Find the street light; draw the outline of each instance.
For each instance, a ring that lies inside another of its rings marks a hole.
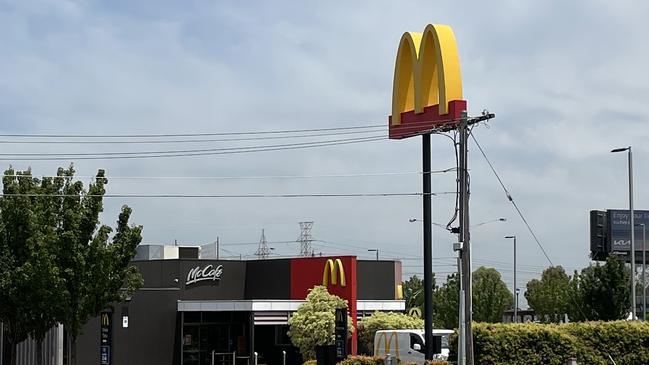
[[[632,320],[636,320],[635,289],[635,251],[634,234],[635,228],[634,219],[633,196],[633,176],[632,153],[631,146],[623,148],[617,148],[610,151],[613,153],[628,151],[628,168],[629,190],[629,198],[630,230],[631,236],[630,241],[631,259],[630,257],[631,265],[631,304]]]
[[[376,252],[376,259],[378,262],[379,258],[379,249],[369,249],[366,251],[371,252]]]
[[[511,235],[509,236],[505,236],[506,239],[513,239],[513,284],[514,300],[515,304],[514,309],[514,322],[517,322],[517,318],[518,298],[518,291],[516,283],[516,271],[517,273],[516,266],[516,235]]]

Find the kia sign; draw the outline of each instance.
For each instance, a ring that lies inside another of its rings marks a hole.
[[[630,219],[629,210],[607,210],[608,226],[608,230],[611,247],[611,251],[624,252],[630,251]],[[641,224],[645,224],[646,228],[649,228],[649,211],[641,210],[635,210],[634,213],[635,225],[635,245],[636,251],[642,251],[643,245],[643,233]]]

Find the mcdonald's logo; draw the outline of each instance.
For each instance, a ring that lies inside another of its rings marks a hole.
[[[414,307],[410,309],[408,313],[409,315],[415,317],[420,318],[422,317],[422,313],[420,308],[418,307]]]
[[[389,354],[394,354],[398,359],[399,355],[399,347],[397,335],[397,332],[391,332],[388,338],[388,333],[383,331],[379,336],[376,342],[374,352],[375,355],[379,354],[380,346],[383,340],[383,347],[384,351],[382,355]],[[394,351],[392,351],[392,342],[394,339]]]
[[[401,38],[398,49],[394,74],[392,104],[392,114],[389,119],[389,131],[391,139],[399,139],[408,137],[441,125],[454,125],[461,116],[462,111],[466,110],[466,101],[462,100],[462,86],[460,64],[457,46],[454,34],[451,28],[446,25],[433,25],[429,24],[422,33],[414,32],[405,32]]]
[[[101,326],[110,326],[110,321],[109,317],[107,313],[102,313],[101,316]]]
[[[322,284],[327,287],[331,281],[332,286],[338,284],[338,280],[340,277],[340,281],[339,285],[342,287],[346,287],[346,282],[344,268],[342,261],[339,259],[328,259],[325,264],[323,272],[323,277]]]

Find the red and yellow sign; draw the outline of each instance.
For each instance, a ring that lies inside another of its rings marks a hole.
[[[409,137],[440,126],[457,124],[463,111],[466,110],[466,101],[462,99],[462,86],[460,64],[457,46],[454,34],[451,28],[446,25],[428,25],[422,33],[408,32],[404,33],[399,44],[396,61],[393,86],[392,107],[392,114],[389,118],[389,138],[394,139],[400,139]]]
[[[345,287],[346,283],[344,267],[341,259],[337,258],[338,259],[328,259],[324,267],[323,273],[322,286],[329,286],[330,281],[332,285],[337,285],[339,281],[340,287]],[[337,279],[340,278],[340,280]]]

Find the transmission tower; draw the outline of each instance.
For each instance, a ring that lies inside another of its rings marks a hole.
[[[300,244],[300,251],[299,255],[305,257],[310,257],[314,254],[312,246],[312,241],[313,241],[312,237],[311,232],[314,222],[310,221],[311,222],[299,222],[301,232],[298,241]]]
[[[264,229],[262,229],[262,231],[258,248],[255,254],[259,259],[267,259],[270,254],[270,249],[267,242]]]

